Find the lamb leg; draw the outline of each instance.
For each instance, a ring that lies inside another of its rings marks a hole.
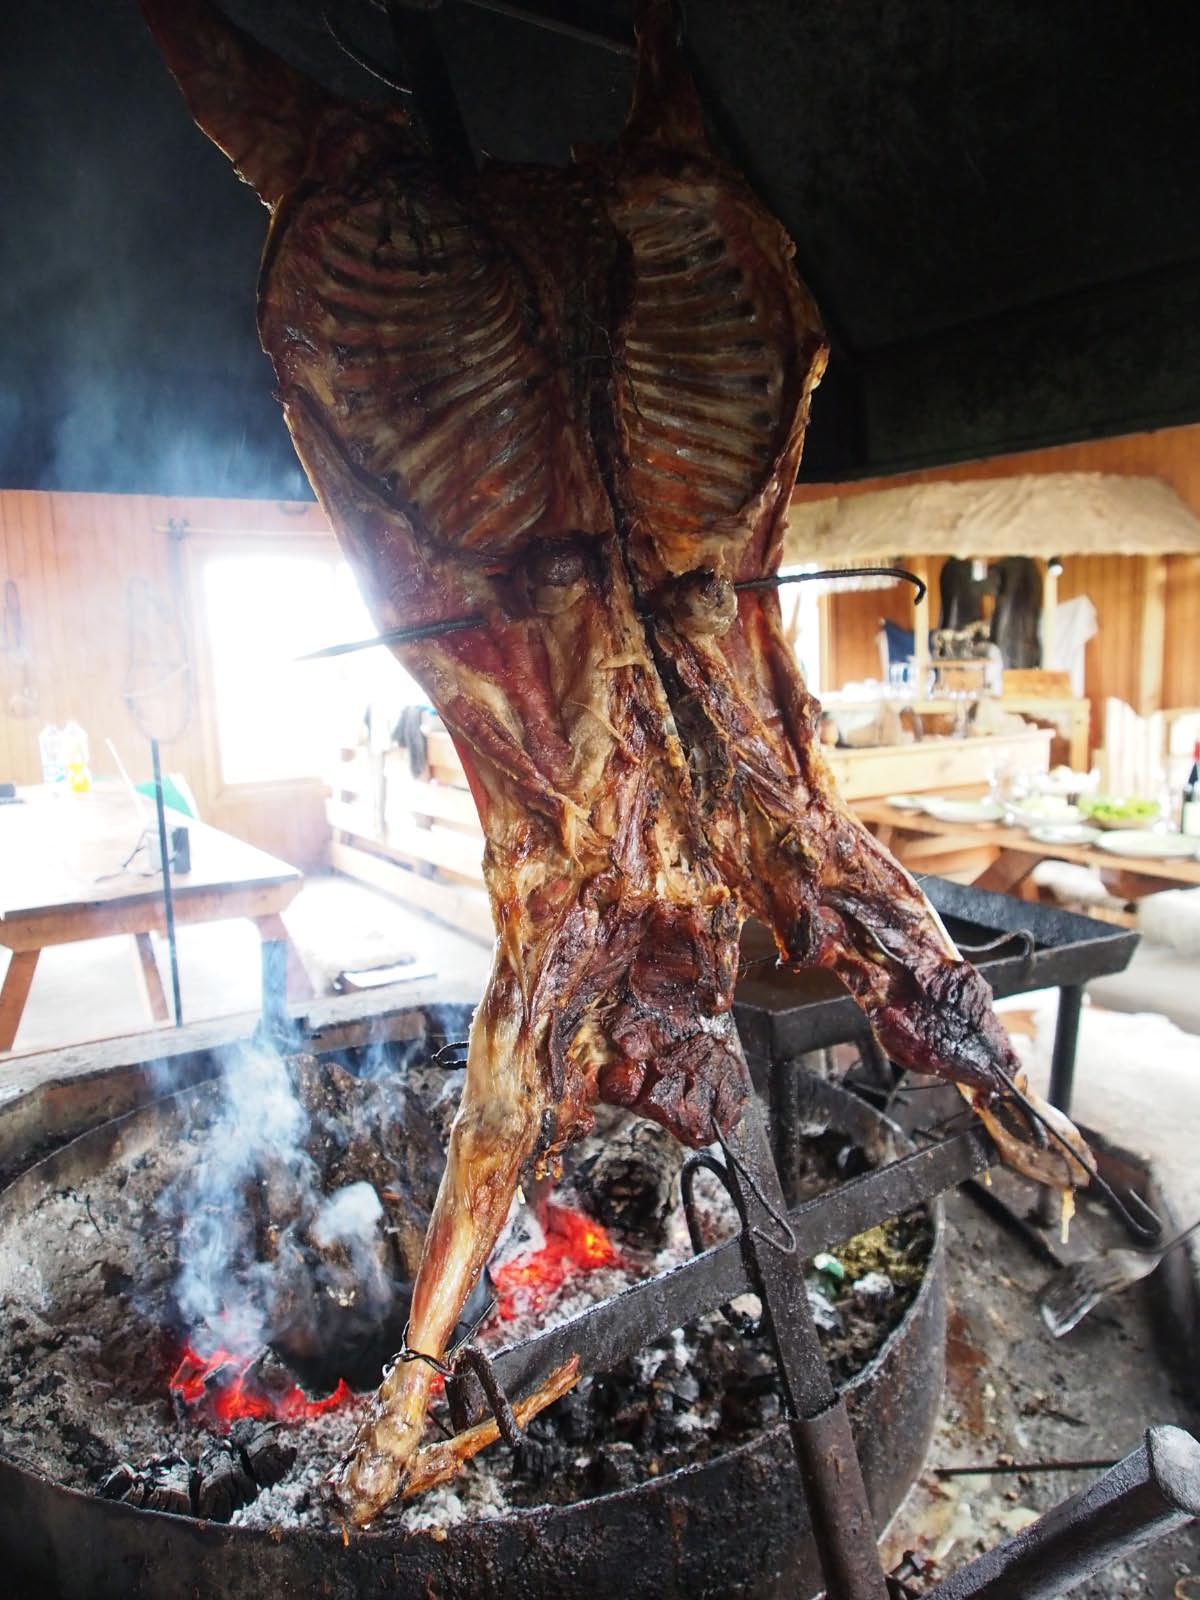
[[[501,952],[472,1027],[463,1100],[453,1128],[445,1175],[427,1234],[414,1292],[407,1338],[409,1359],[397,1359],[390,1368],[355,1439],[349,1459],[335,1476],[335,1487],[356,1524],[370,1523],[400,1490],[409,1461],[422,1436],[434,1367],[419,1356],[444,1353],[464,1304],[492,1251],[538,1137],[547,1100],[527,1029],[523,1026],[518,977]]]

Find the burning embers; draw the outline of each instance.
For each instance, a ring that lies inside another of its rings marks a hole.
[[[262,1355],[246,1359],[220,1348],[205,1358],[189,1346],[169,1380],[169,1393],[184,1415],[205,1419],[225,1430],[241,1418],[297,1424],[312,1420],[351,1402],[355,1395],[344,1379],[339,1379],[336,1388],[325,1399],[311,1399],[295,1381],[272,1381]]]
[[[497,1299],[497,1316],[508,1322],[524,1314],[543,1312],[549,1297],[563,1286],[572,1274],[621,1265],[621,1258],[604,1227],[585,1214],[561,1204],[548,1203],[540,1225],[544,1241],[541,1247],[521,1250],[490,1271]]]
[[[169,1378],[167,1387],[179,1420],[227,1432],[235,1422],[245,1419],[289,1425],[304,1424],[355,1402],[355,1392],[343,1377],[325,1397],[314,1398],[299,1385],[288,1368],[267,1348],[246,1355],[219,1346],[206,1355],[189,1343]],[[488,1274],[495,1297],[487,1328],[496,1343],[504,1342],[497,1326],[527,1315],[541,1315],[551,1300],[574,1278],[603,1267],[620,1267],[621,1257],[605,1229],[587,1214],[560,1203],[548,1202],[542,1210],[540,1223],[530,1211],[517,1234],[522,1243]]]
[[[415,1199],[427,1157],[436,1177],[448,1078],[420,1062],[390,1062],[391,1088],[312,1060],[242,1064],[240,1082],[205,1086],[136,1114],[114,1142],[102,1136],[11,1196],[0,1216],[0,1431],[14,1455],[60,1482],[150,1509],[269,1529],[330,1528],[324,1480],[349,1443],[380,1369],[401,1346],[406,1305],[397,1233],[410,1215],[419,1245]],[[734,1337],[715,1316],[656,1343],[620,1370],[590,1378],[527,1426],[522,1448],[486,1451],[456,1483],[399,1506],[391,1523],[397,1534],[607,1493],[702,1461],[763,1432],[779,1415],[774,1366],[762,1342]],[[620,1114],[575,1148],[553,1200],[533,1189],[489,1275],[497,1309],[474,1337],[485,1350],[512,1343],[690,1255],[677,1198],[678,1145]],[[842,1373],[860,1370],[902,1313],[909,1290],[896,1262],[920,1275],[929,1236],[923,1219],[913,1233],[891,1228],[880,1258],[853,1260],[825,1315],[826,1353]],[[812,1140],[813,1190],[836,1181],[844,1136]],[[273,1131],[266,1148],[233,1161],[229,1143],[233,1122]],[[383,1318],[371,1319],[358,1271],[399,1285]],[[208,1286],[194,1301],[181,1292],[184,1219],[209,1252],[190,1256],[193,1283]],[[856,1282],[884,1270],[898,1291],[878,1313]],[[250,1116],[246,1098],[287,1086],[294,1106]],[[708,1200],[713,1237],[736,1226],[720,1189]],[[451,1427],[442,1401],[434,1419]]]
[[[290,1472],[313,1424],[346,1412],[351,1427],[363,1399],[341,1375],[327,1393],[301,1385],[289,1361],[294,1347],[309,1370],[339,1360],[339,1339],[349,1331],[364,1335],[355,1354],[362,1387],[370,1388],[400,1339],[393,1310],[404,1303],[402,1290],[384,1291],[375,1233],[386,1205],[401,1202],[394,1173],[381,1195],[361,1177],[328,1193],[329,1163],[314,1164],[298,1137],[281,1141],[280,1130],[307,1127],[313,1104],[324,1107],[335,1090],[341,1110],[371,1095],[372,1085],[355,1085],[336,1069],[320,1094],[313,1093],[326,1071],[313,1063],[255,1062],[235,1099],[269,1090],[276,1103],[268,1120],[277,1137],[268,1151],[247,1142],[239,1155],[223,1145],[219,1162],[208,1159],[217,1138],[229,1138],[228,1107],[188,1181],[167,1194],[204,1192],[204,1224],[181,1237],[181,1306],[210,1308],[165,1379],[176,1423],[176,1448],[134,1467],[124,1462],[105,1476],[98,1493],[150,1509],[228,1521]],[[621,1266],[620,1255],[600,1222],[541,1193],[515,1213],[503,1257],[488,1277],[487,1321],[477,1334],[484,1344],[507,1343],[507,1326],[525,1315],[537,1321],[587,1273]],[[225,1186],[262,1214],[250,1225],[212,1193],[212,1165],[240,1174]],[[311,1301],[324,1295],[338,1308],[331,1321],[312,1311]],[[297,1338],[297,1326],[309,1333],[327,1328],[328,1349]],[[331,1442],[324,1430],[315,1456],[328,1468]],[[273,1343],[246,1343],[250,1333],[273,1330]],[[210,1245],[205,1259],[197,1261],[196,1238]],[[232,1298],[213,1308],[218,1285]],[[195,1290],[199,1273],[208,1275],[204,1294]]]

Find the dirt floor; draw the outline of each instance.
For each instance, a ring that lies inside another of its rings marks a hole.
[[[1196,1375],[1176,1375],[1169,1366],[1171,1331],[1158,1314],[1152,1280],[1103,1303],[1063,1340],[1052,1339],[1037,1310],[1037,1295],[1051,1270],[960,1191],[947,1198],[951,1309],[947,1353],[947,1390],[941,1420],[925,1470],[885,1538],[887,1564],[895,1567],[907,1549],[934,1565],[912,1585],[916,1594],[933,1585],[935,1568],[943,1576],[1098,1477],[1100,1469],[937,1477],[937,1468],[1014,1463],[1118,1459],[1138,1447],[1148,1424],[1171,1423],[1196,1431]],[[1200,1525],[1193,1524],[1070,1592],[1084,1600],[1200,1600]],[[1126,1242],[1101,1208],[1085,1201],[1072,1228],[1071,1255]],[[1026,1199],[1030,1190],[1000,1177],[1007,1198]]]

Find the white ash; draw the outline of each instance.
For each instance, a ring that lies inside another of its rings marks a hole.
[[[170,1451],[197,1460],[207,1435],[202,1421],[173,1422],[154,1350],[158,1331],[170,1326],[178,1257],[178,1220],[161,1201],[168,1188],[179,1196],[211,1158],[213,1125],[228,1128],[229,1108],[212,1092],[196,1097],[203,1112],[189,1128],[166,1124],[86,1189],[50,1193],[0,1239],[0,1436],[24,1461],[74,1487],[89,1489],[122,1458],[138,1465]],[[362,1396],[354,1404],[281,1431],[298,1454],[286,1478],[234,1515],[236,1525],[267,1528],[336,1527],[323,1482],[349,1449],[367,1402]],[[616,1236],[619,1264],[572,1273],[514,1321],[493,1321],[479,1332],[479,1342],[492,1352],[547,1329],[691,1257],[691,1248],[682,1211],[674,1209],[666,1246],[653,1252]],[[529,1482],[515,1483],[513,1457],[503,1447],[483,1452],[452,1484],[399,1507],[385,1519],[389,1529],[425,1529],[499,1516],[529,1501]],[[677,1430],[696,1439],[702,1453],[721,1425],[719,1385],[704,1385],[695,1374],[698,1343],[719,1321],[715,1313],[685,1333],[678,1330],[636,1357],[634,1378],[675,1398]],[[379,1224],[380,1198],[368,1184],[350,1184],[328,1198],[317,1197],[314,1232],[351,1250],[371,1237]],[[737,1220],[725,1190],[704,1172],[696,1184],[697,1213],[708,1245],[734,1235]],[[225,1166],[223,1195],[193,1201],[204,1213],[199,1254],[218,1251],[220,1225],[238,1231],[229,1209],[237,1204],[232,1159]],[[286,1146],[297,1136],[287,1104],[277,1101],[269,1119]],[[583,1470],[618,1445],[584,1442],[573,1458]],[[586,1211],[567,1181],[555,1199]],[[268,1070],[255,1092],[279,1087]]]
[[[888,1300],[895,1294],[895,1288],[891,1279],[885,1274],[878,1271],[870,1271],[851,1284],[851,1292],[858,1297],[870,1301]]]
[[[544,1290],[541,1302],[509,1320],[492,1319],[476,1334],[477,1343],[491,1354],[561,1323],[644,1279],[669,1270],[692,1255],[686,1225],[681,1216],[673,1222],[667,1246],[654,1254],[623,1243],[618,1246],[622,1264],[569,1273],[561,1285]],[[262,1528],[326,1527],[332,1519],[322,1480],[349,1449],[367,1400],[360,1396],[358,1403],[289,1431],[289,1439],[298,1449],[297,1461],[285,1479],[234,1515],[235,1525]],[[489,1520],[520,1508],[509,1496],[513,1465],[507,1449],[487,1450],[468,1463],[452,1483],[431,1491],[387,1513],[386,1527],[409,1531],[451,1526],[467,1520]],[[649,1386],[667,1364],[684,1374],[696,1357],[696,1343],[679,1329],[667,1335],[666,1347],[643,1349],[635,1359],[639,1380]],[[723,1191],[715,1184],[716,1193],[696,1196],[705,1236],[714,1241],[732,1233],[736,1216]],[[719,1399],[704,1405],[693,1404],[680,1420],[683,1430],[696,1436],[716,1430],[721,1424]],[[542,1231],[517,1222],[510,1236],[533,1240]],[[556,1197],[564,1204],[576,1206],[579,1198],[566,1189]],[[585,1449],[576,1456],[576,1467],[588,1466],[594,1453]],[[697,1332],[714,1324],[716,1313],[697,1324]]]

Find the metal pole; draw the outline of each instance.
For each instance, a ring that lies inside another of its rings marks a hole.
[[[450,75],[437,38],[431,13],[440,8],[441,0],[387,0],[387,10],[401,79],[407,82],[436,158],[440,164],[465,174],[474,172],[476,167],[473,147],[458,105]]]
[[[740,1122],[723,1143],[733,1193],[743,1220],[742,1241],[748,1274],[762,1301],[778,1363],[784,1400],[829,1600],[887,1600],[888,1590],[879,1557],[873,1518],[845,1407],[832,1384],[810,1309],[798,1242],[791,1227],[760,1108],[746,1069],[746,1106]]]
[[[158,836],[163,884],[165,926],[169,952],[175,1025],[182,1026],[182,1010],[171,876],[171,864],[167,838],[164,794],[161,770],[159,744],[157,738],[150,738]]]
[[[976,1559],[928,1594],[928,1600],[1055,1600],[1115,1561],[1200,1516],[1200,1444],[1186,1431],[1170,1425],[1148,1429],[1144,1444],[1086,1489],[1057,1506],[1023,1532]]]
[[[1063,985],[1060,989],[1048,1098],[1052,1105],[1069,1115],[1072,1099],[1078,1036],[1084,992],[1082,985]]]

